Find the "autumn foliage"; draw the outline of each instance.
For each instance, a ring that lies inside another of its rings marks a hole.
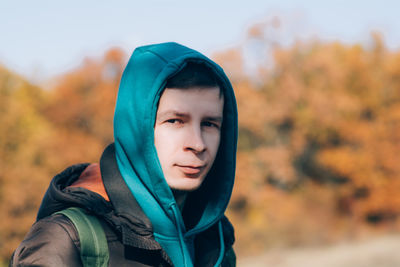
[[[378,34],[373,34],[370,45],[331,43],[312,41],[295,44],[289,47],[274,46],[270,53],[274,63],[259,64],[256,72],[246,76],[243,55],[240,48],[222,52],[214,56],[232,78],[238,102],[239,116],[239,146],[236,183],[228,214],[235,226],[237,239],[236,248],[239,255],[264,250],[274,246],[316,245],[378,232],[400,231],[400,51],[389,51]],[[119,80],[128,55],[118,49],[111,49],[100,59],[85,59],[79,68],[58,78],[51,91],[29,84],[24,78],[10,72],[4,67],[0,68],[0,212],[0,257],[5,261],[21,240],[33,222],[42,197],[52,176],[72,163],[97,161],[104,147],[112,141],[112,118]],[[268,46],[255,30],[250,38],[258,38],[259,47]]]

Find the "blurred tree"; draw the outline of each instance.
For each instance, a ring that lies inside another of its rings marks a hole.
[[[284,26],[280,20],[274,19],[266,23],[257,24],[249,30],[246,50],[242,47],[232,48],[215,55],[215,60],[221,64],[232,79],[238,101],[239,117],[239,146],[236,184],[228,212],[236,228],[238,253],[242,254],[275,245],[319,244],[356,236],[372,229],[398,231],[400,226],[400,155],[400,51],[389,51],[378,33],[373,33],[370,45],[345,45],[337,42],[325,43],[318,41],[298,42],[290,46],[283,46],[270,36],[279,36],[278,30]],[[42,196],[52,176],[70,164],[97,161],[104,147],[113,140],[112,125],[113,111],[119,80],[127,57],[120,49],[111,49],[100,59],[85,59],[80,67],[57,78],[55,87],[46,91],[30,84],[17,75],[0,67],[0,213],[5,219],[0,222],[0,256],[6,260],[33,222]],[[253,73],[248,74],[246,55],[249,49],[263,54],[252,66]]]
[[[33,222],[42,197],[52,177],[70,164],[81,162],[94,162],[98,161],[102,151],[106,145],[112,141],[112,121],[114,105],[118,84],[126,58],[124,53],[118,49],[111,49],[104,56],[102,60],[98,61],[87,59],[81,67],[57,79],[55,88],[47,92],[30,84],[22,78],[0,67],[0,213],[4,219],[0,221],[0,257],[7,260],[11,254],[26,233]]]
[[[399,230],[400,200],[400,157],[398,152],[400,148],[399,94],[400,82],[400,52],[388,51],[378,33],[372,33],[372,43],[368,47],[315,41],[304,43],[299,42],[290,47],[283,48],[278,45],[273,48],[274,64],[267,62],[258,66],[258,76],[255,83],[253,77],[243,78],[234,84],[238,101],[240,130],[237,181],[231,205],[231,211],[235,224],[239,226],[238,237],[240,250],[260,249],[273,243],[297,244],[329,242],[341,237],[358,235],[370,224]],[[272,41],[265,37],[267,24],[258,24],[250,29],[249,38],[257,39],[259,50],[270,49]],[[236,52],[229,52],[239,59],[242,48],[238,47]]]
[[[46,151],[46,143],[53,138],[53,129],[39,112],[39,108],[45,97],[40,88],[33,86],[20,77],[11,73],[2,67],[0,71],[0,184],[0,212],[3,218],[0,222],[0,258],[8,256],[21,240],[33,221],[40,199],[39,195],[46,191],[46,179],[50,174],[46,165],[46,159],[49,155]]]

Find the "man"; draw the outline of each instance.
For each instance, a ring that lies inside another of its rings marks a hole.
[[[229,81],[220,67],[203,55],[193,50],[175,43],[165,43],[136,48],[122,75],[114,117],[114,143],[105,149],[99,164],[76,164],[54,177],[43,199],[36,222],[14,254],[11,265],[16,266],[81,266],[79,237],[73,224],[65,215],[55,213],[70,207],[81,207],[98,218],[106,235],[109,254],[108,266],[235,266],[235,258],[232,247],[234,241],[233,228],[224,215],[232,190],[235,172],[237,132],[237,114],[235,97]]]

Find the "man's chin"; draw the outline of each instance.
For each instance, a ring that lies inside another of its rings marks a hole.
[[[175,191],[190,192],[197,191],[195,190],[199,189],[202,183],[202,181],[191,181],[188,183],[183,183],[169,184],[170,188]]]

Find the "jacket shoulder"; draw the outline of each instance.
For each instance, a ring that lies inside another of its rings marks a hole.
[[[76,230],[72,222],[62,215],[56,214],[42,219],[38,221],[33,225],[23,241],[15,251],[11,260],[10,266],[80,266],[82,265],[79,252],[79,239],[77,235]]]

